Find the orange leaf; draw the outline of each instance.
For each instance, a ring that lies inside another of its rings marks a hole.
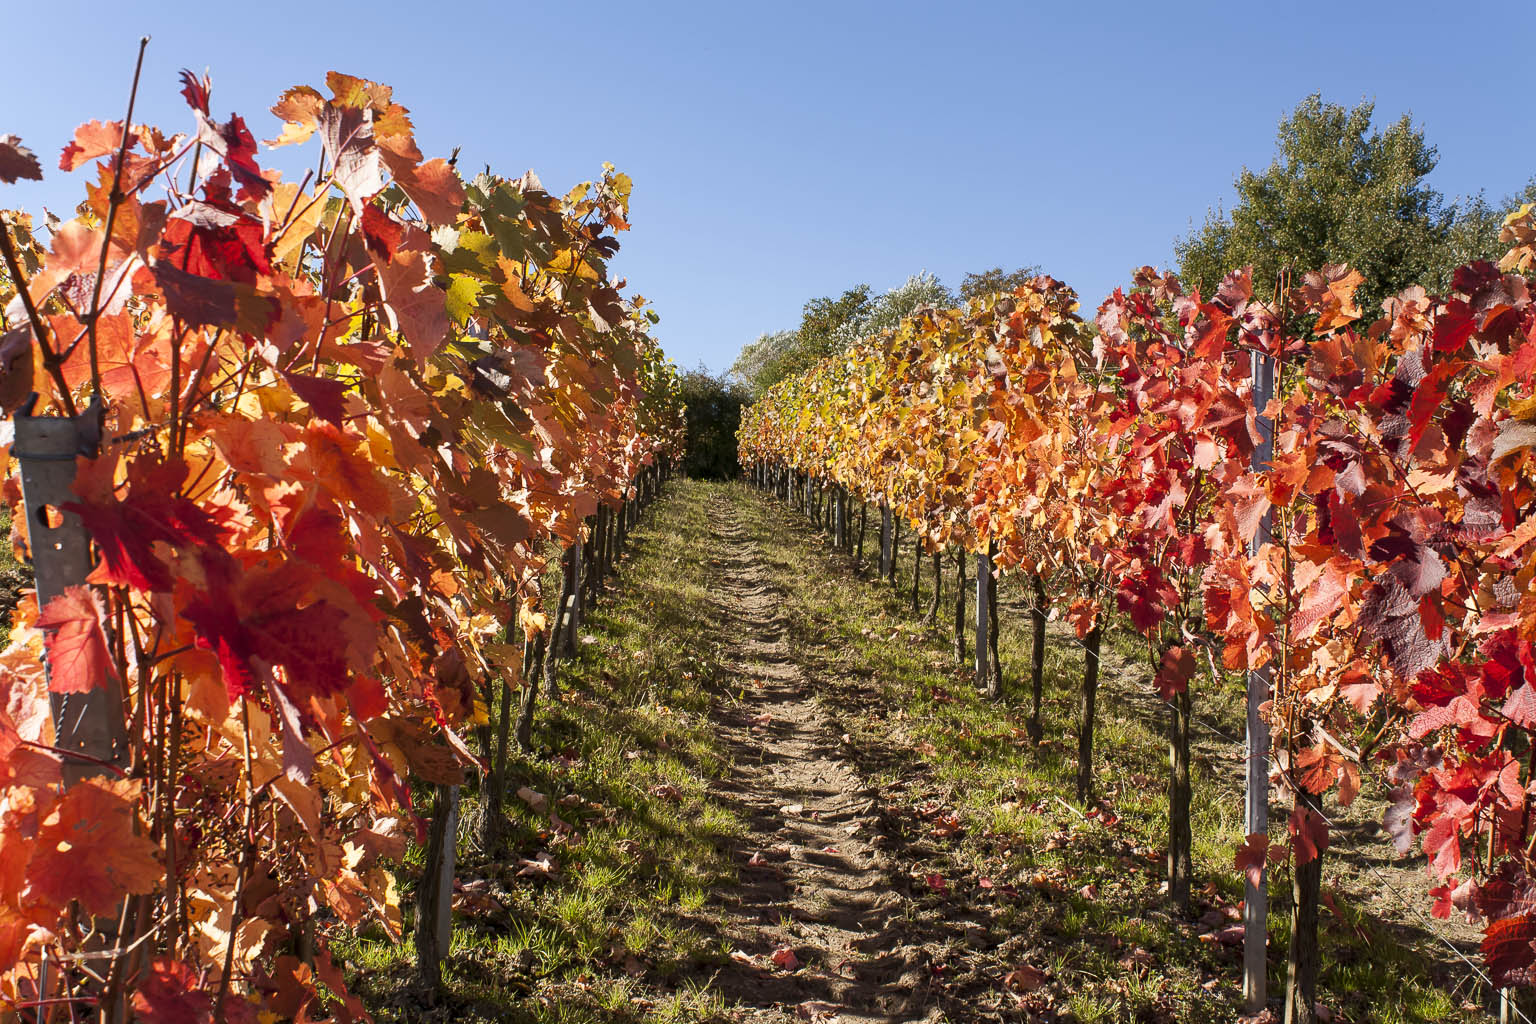
[[[26,869],[25,900],[61,911],[74,899],[89,913],[98,916],[116,915],[125,895],[151,893],[164,876],[155,844],[135,831],[135,803],[140,789],[137,780],[92,778],[76,784],[53,806],[42,823]]]
[[[72,140],[62,151],[59,164],[60,170],[73,171],[91,160],[116,153],[123,142],[123,123],[93,120],[77,126]],[[130,133],[129,142],[130,147],[137,141],[137,135]]]

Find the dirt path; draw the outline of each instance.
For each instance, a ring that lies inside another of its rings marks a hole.
[[[873,793],[841,752],[842,744],[813,700],[813,687],[785,642],[779,593],[728,502],[718,501],[714,512],[720,555],[711,566],[721,624],[735,635],[734,655],[726,665],[744,698],[723,708],[718,722],[735,755],[735,771],[716,791],[747,822],[750,832],[740,844],[741,887],[719,899],[724,932],[751,961],[740,958],[712,979],[713,986],[735,1005],[736,1020],[758,1022],[793,1020],[857,1022],[936,1021],[947,1019],[929,982],[933,940],[907,928],[911,865],[903,872]]]

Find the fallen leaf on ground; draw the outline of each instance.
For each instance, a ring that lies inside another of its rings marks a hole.
[[[1120,960],[1120,964],[1127,967],[1136,966],[1142,966],[1149,967],[1154,965],[1155,961],[1153,956],[1144,949],[1138,948]]]
[[[503,909],[503,905],[490,890],[489,880],[481,878],[466,882],[456,882],[452,900],[452,910],[468,914],[495,912]]]
[[[549,854],[540,852],[533,858],[521,858],[518,862],[520,868],[517,873],[517,877],[553,877],[558,874],[558,868]]]
[[[1004,976],[1003,982],[1006,987],[1018,992],[1032,992],[1039,988],[1047,980],[1044,972],[1027,964],[1021,964]]]
[[[517,789],[517,796],[538,814],[545,814],[548,809],[548,799],[544,794],[525,786]]]
[[[773,964],[786,971],[794,971],[801,965],[793,949],[787,946],[777,948],[770,958]]]
[[[1200,941],[1225,945],[1240,945],[1244,938],[1244,926],[1240,924],[1234,924],[1216,931],[1204,933],[1198,936]]]

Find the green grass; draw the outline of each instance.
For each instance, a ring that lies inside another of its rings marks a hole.
[[[728,842],[744,829],[727,808],[708,799],[706,787],[730,768],[708,722],[719,654],[697,611],[707,599],[703,578],[683,557],[708,549],[709,524],[697,502],[680,495],[662,499],[633,534],[620,574],[585,624],[578,659],[560,666],[561,700],[543,703],[536,721],[534,755],[511,758],[504,846],[491,854],[475,849],[471,833],[479,808],[467,789],[459,839],[460,879],[487,878],[504,911],[455,915],[452,952],[443,965],[444,991],[435,1009],[409,981],[414,960],[409,909],[421,855],[413,850],[402,886],[408,936],[399,944],[375,934],[356,935],[337,945],[358,987],[380,1021],[426,1020],[543,1022],[698,1021],[719,1017],[719,999],[699,989],[691,974],[724,961],[727,951],[697,923],[709,893],[735,883]],[[549,821],[511,794],[523,785],[542,793],[572,831],[551,834]],[[560,870],[554,879],[518,877],[518,861],[548,851]]]
[[[1072,804],[1077,696],[1083,653],[1053,627],[1047,651],[1043,743],[1025,739],[1021,669],[1028,664],[1029,640],[1017,597],[1004,580],[1002,655],[1010,690],[1001,704],[982,699],[954,662],[947,629],[923,627],[907,606],[912,552],[905,550],[903,596],[859,576],[793,513],[742,486],[678,481],[637,531],[622,571],[588,621],[577,661],[562,668],[563,699],[540,708],[533,756],[513,758],[507,792],[524,785],[543,793],[573,831],[552,835],[549,821],[509,794],[504,848],[479,852],[471,840],[476,795],[467,788],[459,847],[461,879],[486,879],[502,910],[456,915],[452,952],[444,966],[444,991],[434,1005],[412,984],[411,905],[421,853],[412,849],[400,878],[408,934],[402,943],[368,931],[335,945],[354,986],[380,1021],[696,1022],[728,1019],[730,1010],[705,983],[731,952],[711,920],[711,897],[736,885],[730,850],[746,828],[707,788],[730,770],[728,753],[709,724],[712,703],[734,698],[719,667],[729,640],[711,617],[710,560],[719,556],[709,510],[726,501],[761,551],[772,582],[782,593],[786,637],[861,773],[899,817],[892,826],[903,858],[944,874],[950,894],[921,893],[903,907],[911,917],[974,915],[998,957],[1042,971],[1047,981],[1009,1012],[1071,1021],[1237,1022],[1238,948],[1201,938],[1214,928],[1174,913],[1161,893],[1167,752],[1162,709],[1150,691],[1145,655],[1119,630],[1105,640],[1096,762],[1099,792],[1120,822],[1108,828]],[[1343,901],[1344,921],[1324,914],[1322,1001],[1349,1024],[1482,1020],[1450,986],[1456,979],[1425,932],[1373,917],[1361,904]],[[1242,892],[1231,854],[1241,835],[1241,770],[1229,743],[1197,729],[1193,825],[1198,915],[1235,906]],[[1241,694],[1234,683],[1195,694],[1196,716],[1227,736],[1241,737]],[[1271,992],[1282,990],[1289,881],[1282,870],[1272,882]],[[553,879],[518,876],[519,861],[545,850],[560,866]],[[961,827],[951,836],[939,825],[952,813]]]
[[[1199,915],[1236,908],[1243,890],[1232,856],[1243,836],[1241,747],[1243,694],[1236,678],[1195,692],[1196,733],[1192,819],[1196,898],[1192,921],[1175,913],[1160,891],[1167,831],[1165,710],[1152,691],[1146,653],[1128,629],[1110,629],[1104,644],[1095,745],[1097,792],[1119,820],[1112,828],[1084,818],[1074,802],[1078,698],[1084,654],[1068,630],[1054,624],[1047,636],[1042,744],[1027,741],[1025,681],[1031,645],[1022,589],[1006,578],[1000,583],[1000,655],[1008,685],[1004,702],[994,703],[975,691],[969,671],[955,666],[952,646],[953,564],[949,559],[939,627],[923,627],[910,608],[912,549],[904,533],[899,596],[867,570],[856,579],[846,556],[831,551],[800,514],[739,485],[726,489],[788,595],[786,611],[797,646],[826,685],[824,699],[876,781],[889,788],[909,778],[915,750],[927,781],[907,791],[914,810],[938,805],[964,822],[958,836],[933,840],[951,855],[954,874],[1016,887],[1022,899],[1004,914],[1020,952],[1044,967],[1078,1021],[1237,1020],[1240,947],[1199,938],[1232,922],[1199,924]],[[1414,923],[1375,919],[1341,897],[1346,921],[1323,912],[1321,1000],[1342,1019],[1356,1024],[1483,1020],[1485,1013],[1446,992],[1470,972],[1446,961],[1444,948]],[[1271,872],[1270,993],[1283,993],[1290,879],[1284,867]],[[933,576],[925,558],[920,606],[926,610]],[[865,548],[872,558],[879,545],[874,515]],[[914,833],[930,828],[930,818],[913,813]]]
[[[34,586],[31,567],[16,559],[10,539],[12,530],[12,514],[8,505],[0,503],[0,649],[9,644],[11,629],[11,612],[21,598],[20,589]]]

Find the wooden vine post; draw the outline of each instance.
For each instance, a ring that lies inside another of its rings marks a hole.
[[[883,579],[889,575],[892,556],[892,512],[886,501],[882,500],[880,504],[881,521],[880,526],[880,549],[878,578]]]
[[[990,605],[993,597],[992,578],[992,559],[989,548],[976,554],[975,664],[976,686],[980,689],[987,689],[990,684],[989,655],[989,632],[991,624]]]
[[[966,660],[965,624],[966,614],[966,553],[962,545],[956,548],[956,579],[954,617],[954,644],[955,658],[957,666],[963,666]]]
[[[1246,708],[1246,782],[1245,825],[1247,834],[1268,835],[1268,788],[1270,733],[1261,709],[1270,697],[1270,665],[1248,672]],[[1267,869],[1260,867],[1256,885],[1251,873],[1245,882],[1243,921],[1244,926],[1243,989],[1245,1007],[1250,1014],[1264,1009],[1267,995]],[[1252,355],[1253,397],[1261,438],[1251,458],[1254,471],[1266,470],[1273,457],[1273,422],[1263,414],[1274,392],[1275,368],[1272,357],[1255,351]],[[1256,553],[1270,538],[1272,516],[1266,511],[1250,544],[1250,553]]]
[[[434,994],[441,985],[441,962],[450,952],[452,935],[451,907],[456,865],[456,854],[459,808],[459,786],[439,784],[435,788],[435,807],[429,823],[428,844],[425,857],[426,872],[418,896],[417,918],[414,933],[418,977]]]

